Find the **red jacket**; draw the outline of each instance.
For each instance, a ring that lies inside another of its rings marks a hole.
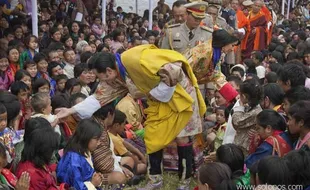
[[[56,180],[52,174],[52,173],[49,167],[47,166],[43,168],[45,169],[38,168],[32,163],[28,161],[24,162],[20,162],[18,166],[16,174],[19,179],[24,171],[28,172],[30,176],[30,186],[29,190],[55,190],[59,189],[57,187]]]

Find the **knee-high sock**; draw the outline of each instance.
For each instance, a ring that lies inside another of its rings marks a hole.
[[[192,143],[187,143],[189,144],[179,145],[178,148],[178,158],[179,156],[178,163],[178,170],[180,180],[184,180],[190,178],[192,174],[193,162],[193,147]]]
[[[162,168],[161,170],[162,165],[160,164],[162,164],[163,154],[163,150],[160,150],[154,153],[150,154],[149,153],[150,169],[150,175],[157,175],[162,174]]]

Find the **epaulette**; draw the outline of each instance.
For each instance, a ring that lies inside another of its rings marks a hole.
[[[202,29],[207,31],[211,33],[214,31],[212,28],[202,25],[201,27],[200,25],[201,29]]]
[[[167,26],[167,28],[173,28],[177,27],[181,25],[180,23],[175,23],[177,24],[172,24]]]

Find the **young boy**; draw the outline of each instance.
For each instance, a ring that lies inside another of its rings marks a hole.
[[[32,118],[39,117],[45,118],[47,120],[51,123],[52,127],[54,127],[55,131],[61,135],[60,128],[58,124],[58,120],[59,121],[56,115],[52,115],[52,109],[50,96],[46,93],[37,92],[32,98],[31,101],[31,105],[34,111],[34,115],[31,116]]]
[[[21,107],[22,115],[20,120],[18,129],[24,129],[25,121],[29,119],[31,116],[32,111],[30,103],[30,89],[28,85],[21,81],[16,81],[18,82],[14,82],[11,86],[11,93],[17,96],[18,99],[21,104]]]
[[[74,51],[75,50],[70,49],[66,49],[64,52],[64,60],[63,62],[65,63],[64,72],[67,76],[69,79],[74,78],[74,68],[76,61],[76,55]]]
[[[55,76],[56,86],[56,95],[57,95],[64,92],[66,81],[67,83],[68,78],[65,74],[61,74],[57,76]]]
[[[128,156],[132,157],[135,161],[135,163],[137,166],[137,174],[145,174],[147,169],[145,156],[136,148],[132,145],[124,140],[120,135],[124,133],[124,130],[126,122],[126,115],[122,112],[118,110],[115,110],[115,115],[114,120],[112,125],[109,129],[109,135],[113,142],[114,146],[114,151],[116,155],[123,156]]]

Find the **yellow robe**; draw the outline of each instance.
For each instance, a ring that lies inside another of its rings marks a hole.
[[[192,108],[193,100],[191,97],[180,84],[177,84],[175,91],[170,101],[166,103],[157,101],[148,100],[149,107],[144,111],[147,116],[145,124],[145,141],[148,154],[161,150],[177,137],[177,136],[187,124],[191,117],[193,112]],[[161,79],[157,73],[163,65],[176,62],[182,62],[182,67],[188,76],[196,90],[200,113],[201,117],[206,111],[206,107],[198,86],[197,80],[192,70],[192,69],[183,55],[175,51],[159,49],[153,45],[142,45],[128,50],[123,53],[121,59],[126,70],[129,76],[140,91],[147,94],[160,83]]]

